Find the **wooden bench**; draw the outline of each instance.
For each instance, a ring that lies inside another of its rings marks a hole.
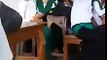
[[[23,24],[22,24],[21,28],[17,31],[12,33],[7,34],[7,37],[9,41],[10,46],[14,55],[14,59],[17,58],[15,59],[21,60],[27,60],[28,59],[30,60],[34,58],[29,59],[31,57],[26,56],[26,59],[25,58],[25,57],[24,55],[22,59],[22,56],[18,58],[18,56],[16,56],[16,44],[22,41],[24,41],[28,39],[31,39],[35,37],[38,39],[34,39],[37,41],[37,59],[40,60],[45,60],[45,45],[44,32],[43,30],[45,23],[42,23],[34,24],[34,22],[27,22]]]
[[[79,39],[76,37],[72,35],[65,35],[64,38],[64,53],[63,60],[68,60],[68,44],[80,44],[81,40],[82,39]]]

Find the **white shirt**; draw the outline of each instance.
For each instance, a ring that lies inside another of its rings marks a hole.
[[[98,25],[102,25],[102,22],[100,17],[98,16],[103,16],[101,15],[105,14],[105,7],[104,9],[100,9],[99,3],[96,1],[94,1],[93,4],[93,16],[95,20]]]
[[[58,4],[58,0],[55,0],[55,3],[53,3],[51,8],[54,8],[56,3],[56,6]],[[48,4],[47,3],[43,3],[44,7]],[[37,13],[40,13],[42,12],[39,12],[38,7],[37,9]],[[35,1],[36,1],[37,0],[35,0]]]
[[[73,2],[73,6],[71,12],[71,29],[72,27],[73,26],[80,23],[90,23],[91,22],[90,18],[91,19],[93,15],[92,14],[92,10],[91,12],[92,8],[91,3],[92,0],[74,0]]]
[[[23,19],[23,22],[30,22],[30,21],[33,17],[35,13],[36,15],[36,7],[34,2],[33,1],[33,0],[26,1],[24,0],[20,0],[19,7],[18,6],[18,11],[21,15]]]
[[[56,3],[57,4],[58,4],[58,0],[55,0],[55,4],[53,3],[51,8],[54,8]],[[37,13],[43,14],[40,12],[39,12],[38,8],[35,9],[37,9]],[[48,3],[43,3],[44,8],[47,4]],[[36,5],[36,1],[38,0],[34,0],[35,5]]]

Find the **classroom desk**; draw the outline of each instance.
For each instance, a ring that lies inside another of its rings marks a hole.
[[[43,28],[46,23],[40,23],[36,24],[33,22],[24,22],[26,23],[22,24],[21,28],[17,31],[12,33],[7,34],[7,37],[9,41],[10,46],[15,57],[16,53],[16,43],[19,43],[20,41],[24,41],[28,39],[31,39],[35,37],[38,39],[34,39],[37,41],[37,59],[40,60],[45,60],[45,41]]]

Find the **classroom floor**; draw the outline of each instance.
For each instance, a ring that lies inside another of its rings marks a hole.
[[[69,48],[68,49],[69,54],[68,55],[68,60],[78,60],[78,53],[79,55],[78,48],[77,49],[78,45],[68,45]],[[59,56],[59,55],[56,56],[55,54],[53,57],[52,55],[52,60],[63,60],[63,55]],[[29,53],[24,53],[21,55],[32,56],[34,55]],[[73,49],[72,50],[72,48],[73,48]],[[35,60],[36,60],[36,59],[35,58]]]

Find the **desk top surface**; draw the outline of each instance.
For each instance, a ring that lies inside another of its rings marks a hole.
[[[21,28],[33,26],[38,26],[39,25],[46,24],[46,22],[37,23],[35,22],[23,22],[21,26]]]

